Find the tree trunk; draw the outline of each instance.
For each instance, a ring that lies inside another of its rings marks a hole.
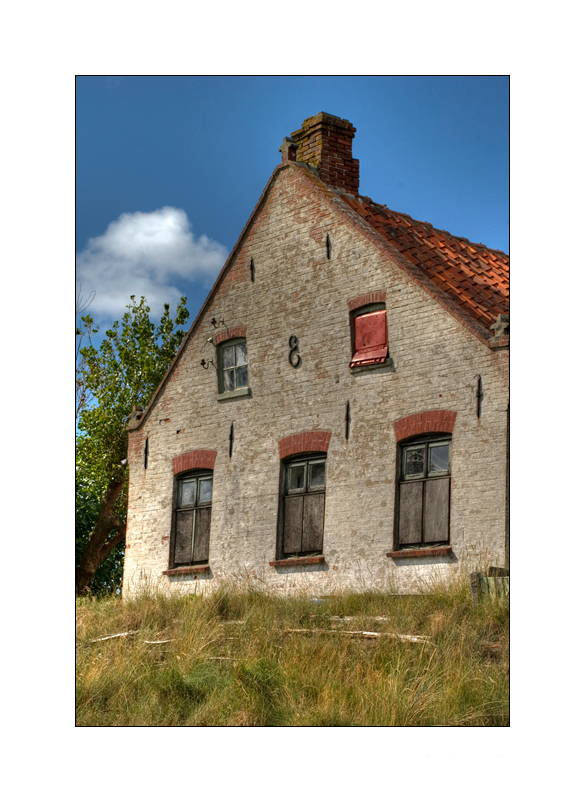
[[[84,549],[79,565],[76,570],[76,594],[85,595],[89,590],[89,586],[101,564],[112,550],[125,539],[126,525],[113,511],[125,481],[111,481],[100,507],[97,520]],[[113,530],[116,530],[116,535],[108,539]]]

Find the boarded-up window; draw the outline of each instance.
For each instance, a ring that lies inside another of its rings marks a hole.
[[[386,309],[368,312],[364,314],[359,314],[352,319],[354,328],[353,335],[354,346],[352,359],[350,363],[350,367],[382,363],[386,361],[388,353],[388,347],[386,317]]]
[[[178,481],[175,520],[173,566],[190,565],[208,562],[212,496],[213,474],[209,472],[181,477]]]
[[[285,464],[283,511],[283,528],[282,551],[285,556],[322,552],[323,545],[326,468],[326,457],[321,457],[295,459]]]
[[[450,492],[450,454],[451,442],[445,439],[437,440],[412,442],[402,447],[398,501],[399,505],[398,518],[398,547],[408,547],[449,542]]]

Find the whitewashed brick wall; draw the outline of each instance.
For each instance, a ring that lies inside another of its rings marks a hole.
[[[130,434],[130,485],[124,594],[134,594],[143,583],[178,592],[199,592],[233,576],[253,576],[273,590],[305,589],[318,596],[346,587],[394,588],[401,592],[414,592],[434,576],[446,576],[484,564],[504,565],[508,352],[492,352],[348,222],[294,169],[283,169],[278,176],[230,268],[143,426]],[[385,555],[393,546],[397,446],[392,422],[409,414],[440,409],[457,411],[452,443],[451,538],[453,557],[393,559]],[[281,569],[268,566],[276,554],[280,462],[278,440],[313,428],[332,432],[328,451],[323,564]],[[193,579],[161,575],[168,567],[172,517],[173,457],[196,448],[216,450],[209,562],[212,571]],[[386,291],[389,350],[396,372],[385,368],[352,374],[348,299],[373,291]],[[206,340],[216,333],[209,320],[222,318],[228,327],[246,325],[251,396],[217,402],[217,373],[201,368],[201,359],[214,355]],[[290,335],[298,336],[302,366],[294,370],[288,360]],[[476,416],[477,375],[482,377],[484,396],[482,418]],[[351,436],[345,440],[346,401],[351,403]],[[149,439],[149,467],[144,470],[143,447],[146,435]],[[325,242],[328,233],[333,245],[332,260],[327,260]],[[231,460],[228,440],[232,421],[235,436]],[[255,259],[255,283],[250,280],[249,259]]]

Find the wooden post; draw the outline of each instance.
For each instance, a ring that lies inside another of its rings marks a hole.
[[[470,578],[472,598],[475,605],[481,601],[481,580],[482,576],[481,572],[470,573]]]

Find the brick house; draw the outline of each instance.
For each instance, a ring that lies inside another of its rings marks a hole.
[[[275,590],[305,589],[318,595],[344,588],[393,588],[400,592],[415,592],[426,580],[489,564],[505,566],[508,552],[508,256],[400,214],[359,194],[359,167],[351,152],[355,129],[348,121],[322,113],[310,118],[280,146],[282,156],[225,265],[147,410],[135,409],[128,423],[130,480],[123,592],[131,595],[144,583],[179,592],[197,592],[230,577],[252,577]]]

